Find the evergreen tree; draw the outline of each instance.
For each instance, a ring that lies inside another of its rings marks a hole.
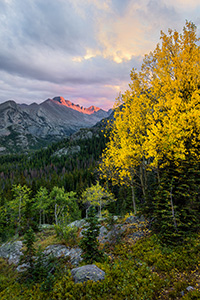
[[[99,242],[97,238],[98,238],[100,230],[100,225],[98,221],[98,217],[95,214],[95,208],[91,207],[88,213],[88,218],[86,219],[87,223],[82,233],[83,237],[80,242],[79,245],[82,250],[83,250],[83,254],[82,256],[84,260],[88,263],[91,263],[95,261],[101,261],[103,257],[103,253],[99,248]]]
[[[35,236],[33,229],[30,227],[27,231],[24,236],[24,244],[26,245],[26,249],[24,252],[22,257],[21,258],[21,262],[26,263],[27,265],[27,272],[31,277],[31,273],[34,267],[34,257],[36,253],[36,251],[34,245],[36,239]]]

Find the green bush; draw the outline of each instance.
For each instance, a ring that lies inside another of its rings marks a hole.
[[[70,227],[70,226],[58,224],[57,226],[55,223],[54,227],[57,237],[62,241],[63,241],[67,244],[71,246],[75,246],[73,245],[77,244],[77,238],[78,228],[75,226]]]

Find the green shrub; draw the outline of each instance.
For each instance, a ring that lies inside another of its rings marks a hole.
[[[65,225],[65,226],[60,224],[56,225],[56,223],[54,226],[57,237],[66,244],[70,245],[71,246],[75,246],[73,245],[77,244],[77,238],[78,228],[75,226],[70,227],[70,226]]]
[[[18,274],[14,269],[12,265],[8,265],[8,263],[2,258],[0,258],[0,292],[7,288],[14,283],[16,279]]]
[[[194,291],[190,291],[190,292],[183,296],[182,300],[199,300],[200,298],[200,291],[198,290],[192,290]]]

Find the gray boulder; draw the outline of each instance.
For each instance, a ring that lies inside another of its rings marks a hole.
[[[66,257],[70,257],[70,262],[74,265],[78,265],[79,263],[82,259],[81,257],[82,251],[79,247],[73,248],[65,247],[67,246],[63,245],[57,244],[58,245],[53,245],[47,246],[43,252],[46,255],[50,255],[50,254],[57,258]]]
[[[188,292],[191,291],[195,290],[194,287],[190,286],[189,285],[186,289]]]
[[[79,220],[77,220],[67,225],[69,227],[74,227],[74,226],[78,228],[80,228],[84,226],[85,224],[86,226],[86,221],[83,219]]]
[[[107,235],[108,231],[106,227],[105,226],[101,226],[100,229],[100,231],[98,239],[101,240]]]
[[[100,280],[104,280],[105,276],[105,272],[100,269],[95,265],[86,265],[84,266],[72,269],[71,273],[75,282],[76,283],[80,283],[85,282],[89,280],[91,280],[95,281],[95,282]]]
[[[13,242],[9,242],[4,244],[0,247],[0,257],[7,259],[10,265],[12,263],[16,265],[19,264],[20,258],[21,255],[23,254],[21,250],[23,246],[23,245],[22,241],[17,241]]]
[[[47,247],[46,248],[43,252],[46,255],[50,255],[51,253],[54,257],[58,258],[65,257],[69,257],[70,261],[74,266],[78,265],[80,261],[82,261],[81,255],[82,251],[79,247],[73,248],[66,247],[65,245],[55,244],[57,245],[51,245]],[[16,242],[11,242],[3,244],[0,248],[0,257],[7,259],[8,259],[9,264],[14,263],[12,264],[19,265],[20,261],[20,256],[23,254],[21,250],[22,250],[23,245],[22,241],[14,241]],[[19,268],[19,272],[27,267],[24,265],[20,265]]]
[[[101,243],[116,243],[117,239],[125,232],[126,228],[124,225],[123,225],[117,224],[119,225],[113,225],[108,231],[103,225],[100,229],[100,234],[98,238]]]

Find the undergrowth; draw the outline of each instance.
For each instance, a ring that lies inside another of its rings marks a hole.
[[[84,299],[82,300],[93,299],[117,299],[127,300],[132,299],[136,300],[145,299],[164,299],[168,300],[173,299],[192,300],[196,300],[200,299],[200,283],[199,272],[200,268],[199,257],[200,250],[199,237],[197,234],[192,236],[182,245],[172,247],[160,244],[156,235],[148,235],[135,241],[129,240],[126,234],[120,242],[114,245],[110,244],[104,245],[104,250],[107,255],[107,261],[94,263],[107,274],[104,281],[98,282],[89,281],[86,283],[75,284],[71,276],[70,265],[66,266],[66,262],[61,266],[62,272],[56,273],[53,281],[51,281],[51,289],[44,288],[47,283],[45,278],[28,285],[18,280],[20,274],[14,271],[12,266],[8,266],[2,258],[0,261],[0,299],[5,300],[18,299],[49,300]],[[188,291],[186,288],[193,287]],[[131,234],[129,229],[128,234]]]

